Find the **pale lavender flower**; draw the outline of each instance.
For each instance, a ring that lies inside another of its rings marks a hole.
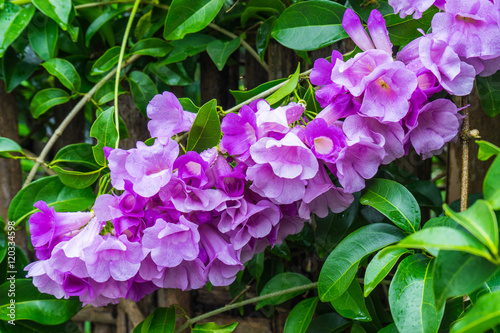
[[[399,12],[401,18],[405,17],[413,14],[413,19],[417,20],[421,18],[423,13],[432,6],[436,2],[440,2],[435,0],[388,0],[389,4],[394,8],[394,13],[396,14]]]
[[[334,125],[329,126],[325,120],[321,118],[317,118],[307,124],[305,131],[305,140],[316,157],[329,163],[335,163],[339,153],[346,145],[346,137],[342,129]]]

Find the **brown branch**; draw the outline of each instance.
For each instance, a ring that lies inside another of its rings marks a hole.
[[[126,313],[134,328],[145,319],[144,316],[138,307],[137,303],[131,300],[127,299],[121,298],[118,306],[122,308]]]
[[[461,140],[462,142],[462,160],[461,183],[460,210],[460,211],[464,211],[467,209],[468,201],[469,171],[469,154],[470,128],[469,114],[468,107],[465,107],[463,111],[464,119],[463,119]],[[469,100],[467,96],[463,96],[460,101],[461,107],[467,106]]]

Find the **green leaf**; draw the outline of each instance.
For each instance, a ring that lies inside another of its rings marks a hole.
[[[497,185],[500,184],[500,155],[495,158],[495,159],[488,171],[485,177],[483,185],[483,189],[484,199],[488,201],[491,205],[494,210],[500,210],[500,186]]]
[[[26,274],[24,269],[30,262],[26,255],[20,247],[16,245],[14,248],[14,252],[15,262],[9,261],[9,256],[5,256],[2,262],[0,262],[0,284],[4,283],[7,279],[7,277],[13,276],[8,271],[14,272],[15,279],[20,279],[25,278]],[[4,231],[0,231],[0,235],[1,233]],[[12,248],[8,249],[11,250]]]
[[[70,321],[57,325],[45,325],[39,324],[33,321],[27,320],[17,320],[16,318],[15,325],[12,325],[4,321],[0,321],[0,332],[5,333],[45,333],[64,332],[79,333],[81,332],[77,325],[74,322]]]
[[[497,146],[489,142],[482,140],[478,140],[474,141],[479,145],[478,155],[478,159],[482,161],[486,161],[487,160],[491,157],[493,156],[500,155],[500,147]]]
[[[201,34],[186,35],[183,39],[173,41],[169,44],[174,47],[173,48],[166,58],[160,62],[161,65],[165,65],[185,60],[189,56],[193,56],[206,50],[209,43],[216,39],[212,36]]]
[[[4,9],[0,10],[0,31],[2,32],[0,35],[0,58],[3,57],[9,45],[17,39],[17,38],[24,30],[28,25],[34,15],[35,9],[33,6],[23,7],[18,6],[9,2],[5,2]]]
[[[447,298],[464,295],[472,292],[478,288],[490,278],[497,269],[496,265],[481,257],[475,256],[468,253],[453,251],[440,251],[435,261],[435,265],[433,278],[434,282],[434,292],[437,305],[439,309],[445,302]]]
[[[498,291],[500,291],[500,270],[497,270],[497,271],[488,281],[483,283],[480,287],[473,292],[469,293],[469,297],[472,304],[474,305],[477,301],[482,295]]]
[[[175,318],[176,316],[175,311],[175,307],[172,306],[167,308],[155,308],[153,312],[141,323],[141,327],[137,326],[133,333],[173,333],[175,328]]]
[[[49,207],[53,207],[57,212],[77,211],[81,211],[86,209],[94,203],[96,197],[92,189],[88,188],[82,189],[76,189],[65,186],[57,176],[50,176],[36,180],[18,192],[12,201],[9,207],[8,216],[10,221],[15,221],[17,224],[39,210],[33,207],[33,204],[40,200],[46,202]]]
[[[236,104],[239,104],[253,97],[254,97],[263,92],[274,87],[279,84],[287,80],[287,79],[282,78],[284,79],[280,79],[267,82],[260,85],[253,89],[248,91],[236,90],[230,90],[230,92],[236,100]]]
[[[406,258],[401,262],[391,283],[389,290],[389,302],[392,315],[396,325],[400,332],[415,332],[432,333],[437,332],[444,312],[444,307],[438,311],[435,305],[434,295],[432,282],[433,266],[433,261],[422,254],[415,254]]]
[[[74,298],[57,300],[54,296],[40,293],[33,284],[31,279],[15,279],[15,320],[29,319],[41,324],[50,325],[57,325],[65,322],[74,316],[80,310],[82,306],[81,302]],[[0,303],[0,320],[8,321],[12,319],[8,316],[11,310],[7,307],[11,304],[9,296],[7,297],[11,282],[9,280],[0,286],[0,294],[4,295]]]
[[[0,261],[1,263],[4,259],[6,255],[7,251],[7,236],[3,228],[1,229],[0,230]],[[10,270],[9,268],[8,270]],[[2,280],[1,282],[3,282]]]
[[[446,214],[452,218],[467,230],[486,246],[494,255],[498,254],[499,239],[498,232],[498,225],[495,213],[488,201],[482,200],[477,200],[477,201],[465,211],[458,213],[454,212],[450,207],[445,204],[443,205]]]
[[[264,286],[259,296],[265,295],[294,287],[297,287],[311,283],[309,279],[303,275],[297,273],[287,272],[276,275],[269,280]],[[255,309],[258,310],[263,307],[267,305],[278,305],[303,293],[303,291],[299,291],[297,292],[289,293],[274,297],[269,299],[263,300],[258,302]]]
[[[385,179],[373,179],[366,188],[360,200],[361,204],[368,205],[376,209],[387,217],[399,227],[410,233],[416,232],[420,227],[420,210],[417,202],[408,190],[402,185],[393,181]]]
[[[338,314],[334,312],[323,314],[313,319],[306,332],[307,333],[332,333],[343,332],[347,327],[351,325],[351,322],[347,320]]]
[[[264,61],[265,53],[269,43],[271,35],[271,32],[274,26],[276,20],[276,16],[272,16],[264,21],[262,25],[258,29],[256,37],[256,49],[262,61]]]
[[[395,324],[393,323],[392,323],[378,331],[378,333],[400,333]]]
[[[179,98],[179,102],[181,105],[184,111],[188,111],[194,113],[198,113],[200,107],[199,107],[193,103],[193,101],[189,98],[183,97],[185,98]]]
[[[92,149],[92,145],[87,143],[79,143],[77,144],[71,144],[64,147],[59,150],[49,165],[49,166],[57,164],[67,164],[72,166],[76,165],[80,165],[89,169],[97,169],[101,167],[96,163],[93,154]]]
[[[476,76],[476,82],[478,94],[481,101],[482,108],[486,113],[490,117],[494,117],[500,114],[500,72],[496,72],[496,73],[490,76],[486,77]]]
[[[91,69],[90,75],[98,75],[103,74],[112,69],[117,63],[119,59],[120,50],[120,46],[116,46],[107,50],[101,57],[96,60]]]
[[[322,109],[320,105],[315,96],[315,92],[314,88],[312,84],[310,84],[304,96],[304,100],[306,101],[306,109],[315,113],[318,114]]]
[[[267,102],[271,105],[272,105],[280,101],[285,97],[292,93],[295,89],[298,83],[300,72],[300,63],[297,68],[295,73],[291,76],[285,84],[271,95],[266,98]]]
[[[278,15],[282,13],[285,9],[285,5],[279,0],[251,0],[245,8],[245,9],[241,15],[241,22],[242,26],[245,26],[247,22],[250,18],[255,17],[257,13],[261,12],[265,12],[273,15]]]
[[[213,99],[202,106],[198,112],[190,131],[187,143],[187,150],[192,151],[201,152],[207,149],[217,146],[220,140],[221,134],[221,128],[219,119],[216,108],[216,100]]]
[[[335,213],[331,212],[327,217],[323,218],[315,217],[316,227],[314,231],[315,235],[315,240],[316,250],[320,258],[322,258],[331,252],[336,245],[342,240],[345,234],[354,221],[359,209],[359,200],[355,199],[349,208],[341,213]]]
[[[374,252],[382,248],[399,241],[404,238],[404,234],[398,227],[383,223],[375,223],[363,227],[348,235],[331,253],[324,264],[319,276],[318,287],[318,291],[320,299],[325,302],[333,300],[341,296],[348,288],[354,278],[360,262],[364,258]]]
[[[260,278],[261,277],[264,270],[264,252],[260,252],[260,253],[254,255],[252,259],[246,264],[246,268],[252,276],[256,279],[257,283],[259,282]]]
[[[238,324],[238,322],[221,326],[213,322],[209,322],[211,323],[200,324],[194,325],[196,326],[192,328],[192,333],[229,333],[234,331]]]
[[[128,9],[122,8],[117,10],[112,10],[104,13],[94,20],[87,29],[85,35],[85,43],[86,47],[89,47],[91,39],[103,26],[115,17],[122,13],[126,11]]]
[[[405,186],[415,198],[420,206],[429,207],[437,212],[435,213],[439,215],[442,211],[442,198],[441,193],[437,186],[433,182],[429,180],[421,180],[407,183]]]
[[[114,82],[110,81],[105,82],[96,92],[93,97],[94,101],[99,105],[102,105],[107,103],[113,100],[114,98],[114,90],[115,86]],[[126,94],[127,92],[120,84],[119,86],[118,95]]]
[[[447,227],[430,227],[421,230],[416,233],[410,235],[394,246],[399,247],[421,249],[429,249],[446,250],[467,252],[487,259],[493,261],[491,255],[488,251],[487,248],[476,239],[465,232]]]
[[[182,39],[186,34],[198,32],[206,27],[215,17],[224,4],[224,0],[173,0],[167,15],[165,23],[164,36],[165,40],[175,40]]]
[[[52,75],[58,78],[61,83],[67,88],[74,92],[79,92],[81,85],[81,79],[78,73],[73,65],[69,61],[62,59],[57,58],[47,61],[41,65]]]
[[[349,37],[341,25],[344,12],[346,8],[338,3],[323,1],[312,0],[295,4],[287,8],[279,17],[276,21],[271,35],[280,43],[288,48],[305,51],[313,50],[327,46]]]
[[[68,29],[69,19],[72,8],[71,0],[32,0],[32,2],[39,10],[52,19],[65,31]]]
[[[500,323],[500,290],[493,293],[484,295],[478,299],[477,303],[466,313],[464,317],[455,323],[451,328],[450,333],[457,333],[484,332],[489,329],[493,328]]]
[[[147,74],[139,71],[134,71],[128,75],[128,79],[133,98],[136,105],[139,110],[145,115],[148,103],[154,96],[158,94],[156,86]]]
[[[351,328],[351,333],[366,333],[366,330],[357,322],[355,322]]]
[[[27,46],[22,54],[18,54],[13,48],[9,48],[2,60],[2,66],[6,89],[7,93],[9,93],[17,87],[22,82],[30,77],[38,67],[38,65],[42,62],[40,58],[38,58],[31,47]]]
[[[138,41],[131,49],[130,52],[132,54],[136,54],[157,57],[163,57],[167,55],[173,48],[170,44],[163,40],[158,38],[150,38]]]
[[[375,256],[370,262],[367,267],[364,278],[364,297],[368,297],[368,296],[375,288],[387,275],[392,269],[399,259],[402,256],[409,253],[413,254],[413,251],[405,249],[397,248],[391,248],[384,252],[382,257],[382,251],[378,252]]]
[[[400,18],[399,14],[392,14],[384,16],[386,23],[387,29],[389,33],[389,37],[393,45],[403,46],[422,35],[417,29],[421,29],[426,32],[431,26],[431,22],[434,15],[438,12],[438,8],[433,8],[424,12],[421,18],[417,20],[413,19],[411,15],[407,16],[404,19]]]
[[[55,88],[48,88],[38,92],[33,98],[30,104],[30,110],[32,114],[35,119],[47,112],[51,108],[57,105],[63,104],[68,102],[72,97],[65,91],[61,89]]]
[[[241,40],[240,38],[236,38],[228,42],[224,42],[220,40],[216,40],[212,42],[207,45],[207,52],[210,57],[220,72],[224,67],[230,55],[238,49],[240,45]]]
[[[14,156],[10,153],[16,152],[21,154],[24,155],[24,153],[20,145],[18,144],[14,141],[8,138],[2,137],[0,137],[0,157],[9,158],[13,157]]]
[[[194,82],[189,76],[181,63],[176,63],[163,66],[159,63],[150,63],[147,68],[156,76],[166,84],[174,86],[183,86],[190,85]]]
[[[34,51],[39,57],[45,61],[47,61],[55,57],[57,53],[57,45],[58,41],[59,33],[58,25],[52,20],[42,15],[44,22],[40,24],[36,24],[32,23],[28,28],[28,34],[29,42]]]
[[[114,107],[110,107],[99,115],[94,123],[91,128],[90,132],[90,136],[97,139],[97,144],[92,148],[95,160],[99,165],[104,166],[106,165],[106,161],[103,149],[105,146],[115,148],[116,142],[118,138],[118,133],[116,127],[114,123]]]
[[[355,279],[353,279],[348,288],[341,296],[331,301],[331,303],[335,310],[341,315],[346,318],[361,321],[371,321],[372,319],[366,306],[362,291],[358,281]]]
[[[367,21],[372,10],[376,9],[384,16],[388,14],[394,14],[394,9],[389,5],[387,1],[381,0],[374,1],[358,0],[349,0],[349,5],[345,6],[351,8],[361,17],[361,19],[366,22]]]
[[[303,300],[294,307],[290,312],[285,323],[284,333],[305,333],[308,327],[311,322],[313,316],[318,302],[319,301],[318,297],[314,297]]]

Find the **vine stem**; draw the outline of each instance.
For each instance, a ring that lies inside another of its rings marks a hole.
[[[318,284],[317,282],[304,285],[287,289],[272,293],[260,296],[243,301],[229,305],[223,307],[206,313],[188,320],[188,321],[175,331],[175,333],[179,333],[186,329],[189,326],[199,321],[224,312],[263,300],[295,292],[303,292],[312,289],[317,288]]]
[[[115,123],[117,134],[117,138],[115,146],[115,149],[118,148],[120,139],[119,128],[119,110],[118,106],[119,102],[118,94],[119,88],[121,70],[123,59],[128,38],[135,15],[140,4],[141,0],[135,0],[133,8],[129,18],[123,38],[122,43],[120,50],[119,59],[117,65],[115,84],[114,97],[114,115]]]
[[[61,123],[49,140],[36,160],[34,165],[31,170],[23,186],[23,188],[27,186],[33,179],[36,173],[39,166],[43,164],[45,158],[57,140],[62,134],[71,121],[85,105],[99,88],[113,77],[117,71],[116,67],[102,79],[87,92],[69,113],[66,117]],[[141,56],[139,55],[132,55],[128,60],[124,61],[123,65],[125,66],[133,62]]]
[[[460,207],[460,211],[464,211],[467,209],[468,201],[469,172],[469,152],[470,130],[470,126],[468,106],[468,96],[463,96],[461,99],[461,107],[465,107],[463,113],[464,117],[462,127],[462,161],[461,184]]]
[[[246,100],[232,108],[231,108],[226,111],[224,111],[225,114],[234,112],[238,111],[241,107],[250,103],[255,100],[263,98],[271,94],[279,89],[289,82],[290,79],[287,80],[261,93],[247,100]],[[309,75],[312,70],[313,69],[310,69],[302,73],[300,73],[300,78],[302,78],[308,75]]]

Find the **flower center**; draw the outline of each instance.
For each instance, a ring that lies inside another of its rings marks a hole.
[[[319,136],[321,137],[316,137],[314,140],[314,146],[315,150],[318,154],[325,155],[330,153],[333,149],[333,141],[329,138],[325,136]]]
[[[388,92],[392,90],[391,89],[388,83],[387,83],[381,78],[377,79],[376,81],[380,86],[383,89]]]
[[[198,176],[201,175],[201,164],[191,161],[190,160],[185,166],[187,170],[188,170],[190,174]]]

